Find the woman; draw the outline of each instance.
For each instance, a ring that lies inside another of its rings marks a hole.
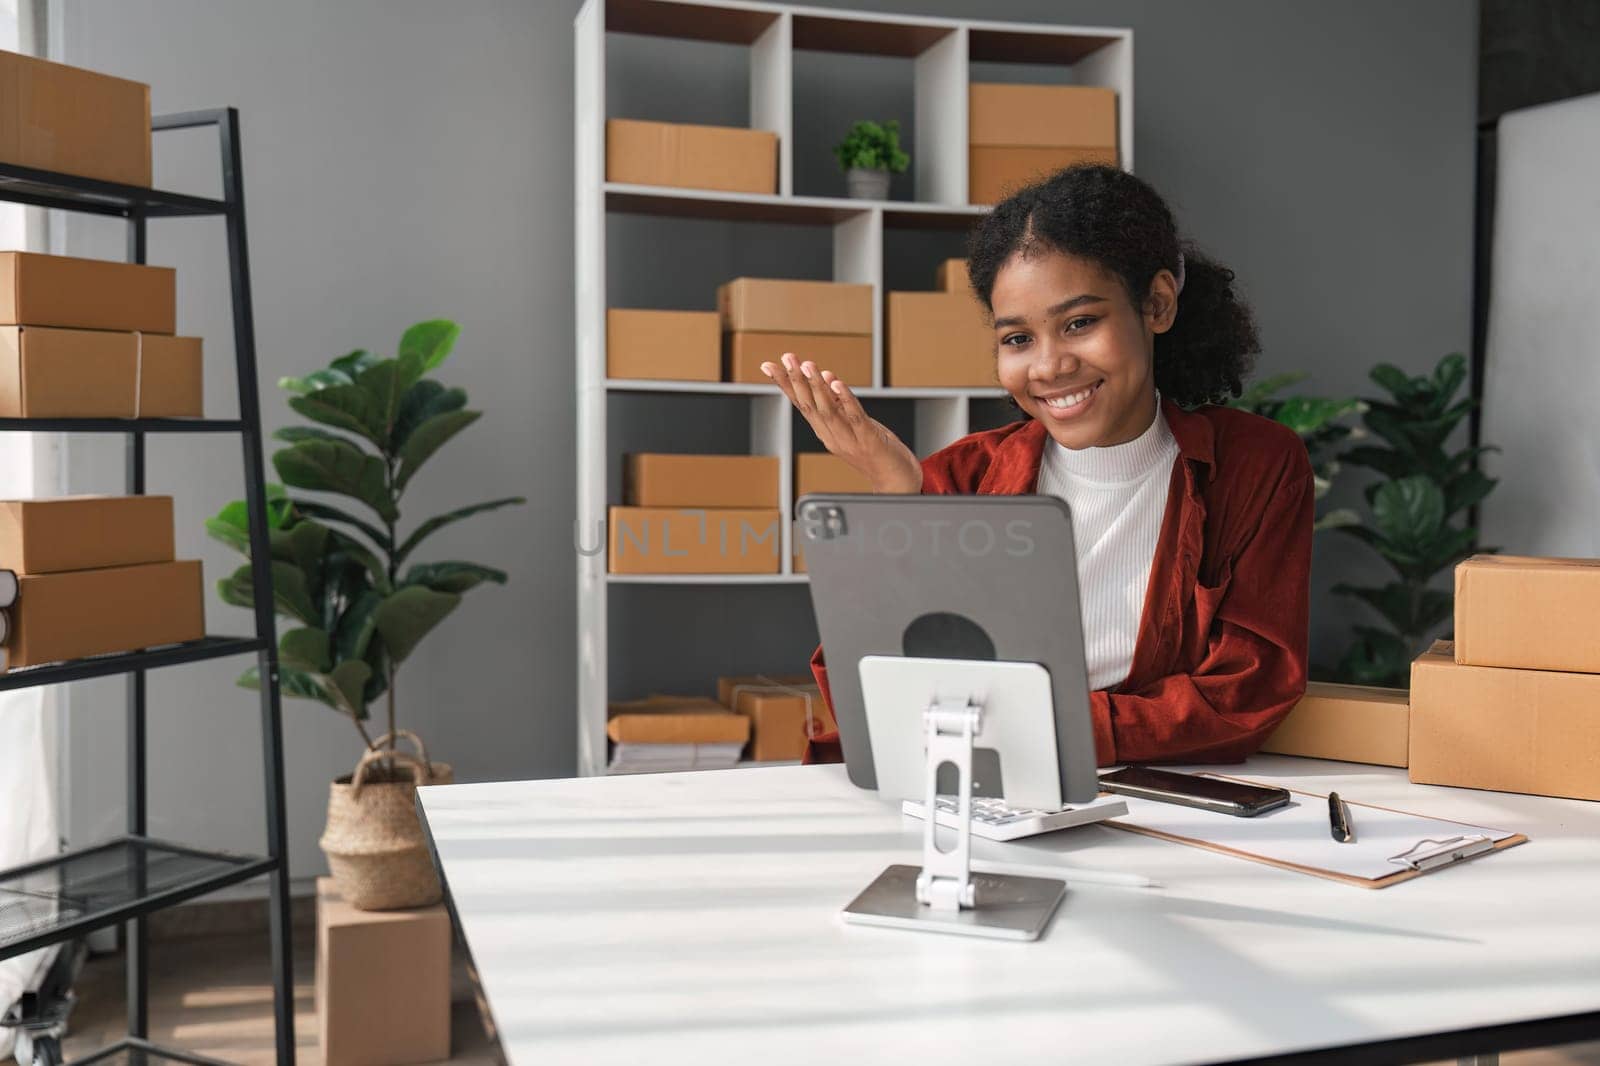
[[[1015,194],[984,218],[970,239],[968,267],[972,288],[994,319],[998,379],[1027,419],[999,429],[972,434],[919,462],[905,444],[867,414],[849,388],[829,371],[789,354],[763,366],[831,452],[850,462],[880,493],[1053,494],[1066,500],[1072,513],[1098,762],[1239,761],[1254,751],[1304,692],[1314,485],[1306,450],[1296,434],[1271,420],[1214,404],[1238,393],[1258,343],[1251,313],[1232,289],[1233,273],[1179,240],[1170,209],[1148,184],[1114,167],[1074,167]],[[836,734],[813,742],[812,760],[839,760]],[[826,695],[827,672],[819,649],[812,667]]]

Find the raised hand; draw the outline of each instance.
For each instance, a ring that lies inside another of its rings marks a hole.
[[[850,388],[830,371],[819,370],[812,361],[801,361],[792,353],[783,354],[781,364],[761,363],[761,370],[771,378],[808,423],[828,452],[840,457],[868,479],[874,492],[888,494],[916,494],[922,489],[922,468],[912,451],[898,437],[866,413]]]

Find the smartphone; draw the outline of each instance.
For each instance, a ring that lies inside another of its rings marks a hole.
[[[1241,817],[1249,817],[1288,804],[1290,793],[1282,788],[1245,784],[1223,779],[1138,766],[1132,766],[1099,775],[1100,786],[1105,791],[1144,799],[1190,806]]]

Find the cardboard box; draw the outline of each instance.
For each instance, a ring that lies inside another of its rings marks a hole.
[[[995,387],[997,342],[981,306],[969,295],[938,292],[895,292],[888,295],[885,379],[890,386],[943,387]]]
[[[1600,630],[1593,622],[1600,609],[1600,559],[1535,558],[1486,554],[1474,556],[1458,564],[1455,571],[1455,612],[1454,653],[1457,664],[1600,674]]]
[[[743,277],[718,287],[717,293],[723,331],[730,332],[817,333],[869,335],[873,332],[872,285]]]
[[[743,331],[726,334],[726,381],[765,384],[772,380],[759,370],[762,362],[778,363],[784,353],[791,352],[803,360],[809,359],[820,368],[831,371],[849,386],[872,386],[872,339],[870,334],[841,334]]]
[[[796,453],[795,458],[794,487],[796,499],[809,493],[869,493],[873,491],[870,481],[841,458],[826,452],[812,453]],[[807,572],[800,538],[796,536],[794,546],[793,571],[797,573]]]
[[[140,336],[141,351],[139,359],[140,371],[137,411],[139,417],[201,417],[203,412],[203,347],[201,338],[170,336],[146,333]]]
[[[359,911],[341,899],[330,877],[317,879],[316,1009],[322,1057],[327,1066],[385,1066],[446,1060],[450,1053],[451,969],[452,932],[448,913],[442,903],[422,908],[388,911]]]
[[[175,271],[171,268],[23,252],[0,252],[0,325],[49,326],[82,329],[136,331],[167,334],[175,333]]]
[[[969,85],[969,146],[1110,148],[1114,151],[1118,143],[1116,92],[1110,88],[1079,86],[976,83]]]
[[[720,319],[717,312],[610,309],[607,313],[607,377],[622,379],[716,381],[720,379]]]
[[[1600,799],[1600,674],[1510,669],[1457,664],[1451,642],[1441,640],[1412,664],[1410,699],[1409,777],[1414,782],[1593,800]]]
[[[1313,682],[1308,684],[1306,694],[1260,748],[1264,752],[1405,768],[1408,759],[1409,699],[1404,690]]]
[[[627,505],[637,507],[749,508],[773,508],[779,505],[779,460],[773,456],[701,455],[637,453],[625,455],[624,494]]]
[[[620,713],[610,716],[607,723],[607,736],[614,743],[647,743],[680,744],[747,743],[750,735],[750,721],[718,705],[714,710],[672,710],[654,707],[641,713]]]
[[[804,754],[809,737],[833,731],[836,727],[818,686],[810,675],[749,675],[718,678],[719,699],[722,704],[749,721],[751,730],[751,745],[747,757],[753,761],[778,761],[799,760]]]
[[[728,509],[612,507],[608,513],[609,560],[611,573],[778,573],[781,539],[780,514],[777,509]]]
[[[10,569],[20,574],[40,574],[173,561],[174,557],[173,501],[169,496],[79,496],[0,502],[0,569]]]
[[[0,162],[147,188],[151,183],[151,113],[149,89],[147,85],[7,51],[0,51]]]
[[[8,645],[11,667],[28,666],[196,640],[204,636],[204,614],[199,561],[178,561],[111,568],[19,576],[18,602],[11,608],[13,628]]]
[[[200,416],[202,409],[202,347],[199,338],[107,331],[25,326],[0,326],[0,417],[35,418],[112,418]]]
[[[615,119],[606,121],[606,181],[622,183],[695,188],[773,195],[777,192],[778,139],[775,133],[760,130]]]
[[[967,260],[962,258],[942,260],[937,269],[936,284],[939,291],[954,294],[963,294],[974,298],[967,269]]]
[[[1012,147],[978,146],[969,148],[969,204],[997,204],[1019,189],[1043,179],[1064,168],[1081,163],[1117,165],[1118,156],[1114,148],[1092,147]]]

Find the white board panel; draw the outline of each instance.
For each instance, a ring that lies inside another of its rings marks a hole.
[[[1509,114],[1500,120],[1492,285],[1486,357],[1482,439],[1504,450],[1485,459],[1486,471],[1501,481],[1481,509],[1482,541],[1508,553],[1600,557],[1600,353],[1600,93]]]

